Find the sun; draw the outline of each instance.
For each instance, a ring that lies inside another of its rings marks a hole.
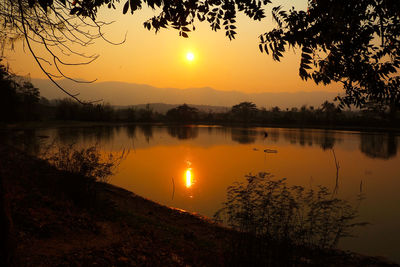
[[[187,60],[189,61],[193,61],[195,59],[195,55],[191,52],[187,52],[186,57]]]

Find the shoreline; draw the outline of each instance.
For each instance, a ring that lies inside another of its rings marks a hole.
[[[344,126],[322,125],[305,125],[273,124],[252,124],[230,123],[208,123],[204,122],[200,123],[192,123],[184,124],[160,122],[108,122],[74,121],[35,121],[33,122],[25,122],[10,124],[0,125],[0,130],[20,130],[35,129],[56,128],[79,127],[88,127],[107,126],[111,127],[118,126],[130,126],[134,125],[141,126],[176,126],[178,127],[195,126],[199,127],[204,126],[214,126],[234,128],[272,128],[295,129],[310,129],[336,131],[345,131],[349,132],[353,131],[364,132],[387,132],[400,133],[400,128],[386,127],[376,127],[354,126]]]

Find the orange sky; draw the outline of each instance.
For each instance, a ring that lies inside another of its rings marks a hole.
[[[230,41],[225,36],[225,31],[213,32],[207,23],[196,23],[196,31],[190,34],[188,39],[180,37],[175,29],[162,30],[159,34],[144,29],[143,22],[154,13],[149,9],[144,9],[133,15],[122,15],[122,5],[117,6],[117,10],[110,10],[106,8],[101,11],[99,18],[106,21],[116,20],[114,24],[104,29],[108,39],[117,42],[123,39],[126,31],[128,33],[126,42],[118,46],[111,45],[102,40],[98,40],[95,44],[87,48],[85,52],[89,54],[97,53],[101,56],[92,64],[85,66],[64,68],[66,74],[72,77],[89,80],[96,79],[100,81],[119,81],[143,84],[147,84],[158,87],[188,88],[209,86],[221,90],[231,90],[247,92],[285,92],[321,90],[334,91],[340,90],[340,85],[322,86],[317,86],[312,82],[303,82],[298,75],[299,58],[300,52],[289,51],[280,63],[272,60],[271,55],[261,54],[258,48],[258,36],[273,26],[270,8],[282,3],[287,8],[291,6],[292,1],[275,1],[267,10],[267,16],[262,22],[255,22],[240,14],[237,20],[238,33],[236,40]],[[33,78],[45,78],[29,53],[24,53],[21,45],[17,45],[15,51],[7,55],[12,71],[20,75],[29,75]],[[195,60],[191,62],[186,61],[186,54],[189,50],[195,54]],[[306,8],[306,1],[296,1],[296,8]]]

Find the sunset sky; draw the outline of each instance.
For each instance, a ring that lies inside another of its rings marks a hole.
[[[340,90],[340,85],[317,86],[312,82],[303,82],[298,75],[300,51],[289,51],[280,63],[272,60],[271,55],[261,54],[258,48],[258,36],[273,27],[273,23],[270,10],[274,6],[281,4],[287,9],[291,7],[293,1],[275,1],[266,10],[267,17],[260,22],[255,22],[241,14],[237,18],[237,35],[235,40],[231,41],[225,37],[225,31],[213,32],[207,23],[196,22],[196,31],[191,33],[187,39],[180,37],[177,30],[171,29],[165,29],[158,33],[144,29],[143,22],[155,13],[147,7],[134,14],[122,15],[122,5],[117,6],[117,10],[102,9],[99,15],[99,20],[110,21],[116,21],[113,25],[105,27],[103,31],[109,40],[117,42],[122,40],[127,31],[127,39],[124,44],[116,46],[107,43],[100,39],[93,45],[80,52],[91,54],[95,53],[101,55],[96,61],[89,65],[62,69],[72,77],[88,80],[109,81],[118,81],[143,84],[166,88],[175,88],[212,87],[219,90],[232,90],[246,92],[287,92],[319,90],[336,91]],[[33,78],[44,78],[44,74],[40,70],[27,50],[23,52],[22,44],[17,44],[14,52],[7,53],[8,60],[13,72],[20,75],[29,75]],[[296,8],[306,9],[307,1],[296,1]],[[192,52],[195,58],[191,61],[187,60],[187,52]]]

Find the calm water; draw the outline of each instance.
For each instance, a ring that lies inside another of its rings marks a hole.
[[[360,205],[361,221],[368,221],[370,225],[356,231],[357,238],[341,239],[340,248],[372,255],[381,255],[400,263],[400,155],[399,150],[400,136],[392,133],[372,133],[302,129],[201,127],[135,126],[117,127],[64,128],[22,132],[18,133],[27,137],[50,136],[46,139],[67,144],[73,143],[86,146],[98,144],[104,152],[116,152],[129,148],[130,153],[121,165],[117,174],[109,181],[113,184],[125,188],[154,201],[211,217],[225,199],[227,187],[236,181],[245,182],[244,175],[251,173],[268,172],[279,178],[286,178],[289,184],[310,187],[323,185],[332,189],[335,185],[336,169],[332,148],[340,165],[339,174],[339,197],[355,202],[361,184],[366,198]],[[263,131],[269,132],[267,138]]]

